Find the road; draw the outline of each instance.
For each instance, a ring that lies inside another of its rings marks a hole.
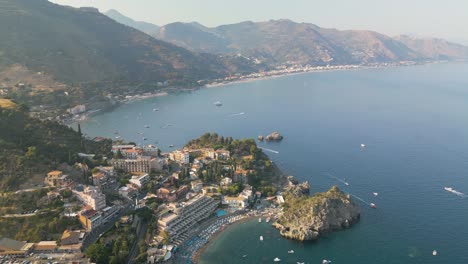
[[[93,244],[99,239],[101,235],[109,230],[114,226],[115,222],[121,218],[123,216],[129,211],[133,209],[133,206],[130,204],[126,204],[121,210],[118,215],[110,219],[107,223],[100,226],[91,232],[87,234],[83,242],[82,247],[82,251],[84,252],[88,246],[92,245]]]
[[[129,254],[128,263],[128,264],[132,264],[135,262],[135,258],[139,255],[139,247],[138,245],[140,240],[144,240],[147,230],[148,226],[146,221],[142,220],[141,222],[140,220],[140,227],[139,232],[135,241]]]

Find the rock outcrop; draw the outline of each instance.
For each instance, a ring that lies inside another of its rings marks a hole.
[[[359,220],[360,216],[360,209],[356,203],[352,200],[350,196],[344,193],[336,186],[332,187],[329,191],[322,193],[318,193],[312,196],[301,195],[299,191],[299,185],[294,185],[293,192],[287,190],[285,196],[286,200],[284,206],[284,212],[273,225],[275,227],[280,230],[280,234],[286,238],[300,241],[315,240],[321,235],[326,234],[330,232],[347,228]]]
[[[259,141],[263,141],[264,140],[264,136],[263,135],[259,135],[258,138]]]
[[[280,133],[276,132],[274,132],[270,134],[265,137],[265,140],[268,141],[280,141],[284,138],[283,137]]]

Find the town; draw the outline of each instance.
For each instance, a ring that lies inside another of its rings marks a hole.
[[[273,217],[273,210],[285,199],[276,193],[279,185],[271,184],[281,179],[279,171],[252,139],[235,140],[208,133],[192,141],[183,148],[164,154],[158,147],[152,145],[140,146],[130,143],[118,142],[111,146],[112,157],[104,158],[105,162],[96,162],[96,155],[79,153],[86,161],[73,166],[82,171],[82,175],[69,175],[66,171],[56,170],[48,172],[41,187],[37,189],[18,191],[14,195],[40,191],[44,196],[38,198],[53,209],[55,204],[63,205],[64,209],[59,218],[71,223],[54,239],[30,242],[4,237],[0,239],[0,258],[9,260],[13,263],[60,263],[66,261],[77,263],[99,262],[100,258],[111,259],[110,263],[153,263],[176,260],[182,256],[191,258],[188,252],[195,253],[215,231],[232,222],[263,213]],[[45,209],[37,208],[31,211],[14,214],[2,214],[1,218],[27,218],[45,214]],[[94,138],[97,142],[103,138]],[[178,253],[178,248],[184,249]]]

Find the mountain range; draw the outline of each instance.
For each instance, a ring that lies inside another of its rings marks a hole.
[[[12,65],[19,64],[32,71],[52,76],[55,80],[68,84],[73,84],[77,85],[103,83],[112,85],[129,84],[134,85],[171,80],[181,80],[194,81],[202,79],[224,76],[231,73],[245,70],[250,71],[256,69],[249,66],[249,62],[242,58],[207,54],[200,54],[154,38],[136,29],[121,24],[100,13],[95,8],[75,8],[54,4],[45,0],[1,0],[0,6],[0,71],[7,69]]]
[[[195,22],[189,23],[176,22],[160,27],[157,33],[146,32],[156,38],[169,42],[192,51],[219,54],[241,54],[247,57],[253,57],[271,64],[297,63],[302,64],[358,64],[388,62],[407,60],[452,60],[468,58],[468,47],[434,38],[420,39],[407,36],[398,36],[393,38],[373,31],[359,30],[340,30],[324,28],[308,23],[298,23],[285,19],[262,22],[252,22],[248,21],[235,24],[225,25],[210,28]],[[125,20],[120,19],[114,16],[115,21],[126,24]],[[117,13],[114,10],[107,13]]]

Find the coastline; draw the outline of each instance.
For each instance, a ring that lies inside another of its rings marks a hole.
[[[210,237],[206,243],[192,254],[191,259],[192,263],[197,264],[199,263],[201,255],[205,252],[208,247],[227,229],[235,225],[242,224],[248,221],[254,220],[257,216],[248,216],[240,220],[234,222],[230,224],[223,229],[218,231],[212,235]]]

